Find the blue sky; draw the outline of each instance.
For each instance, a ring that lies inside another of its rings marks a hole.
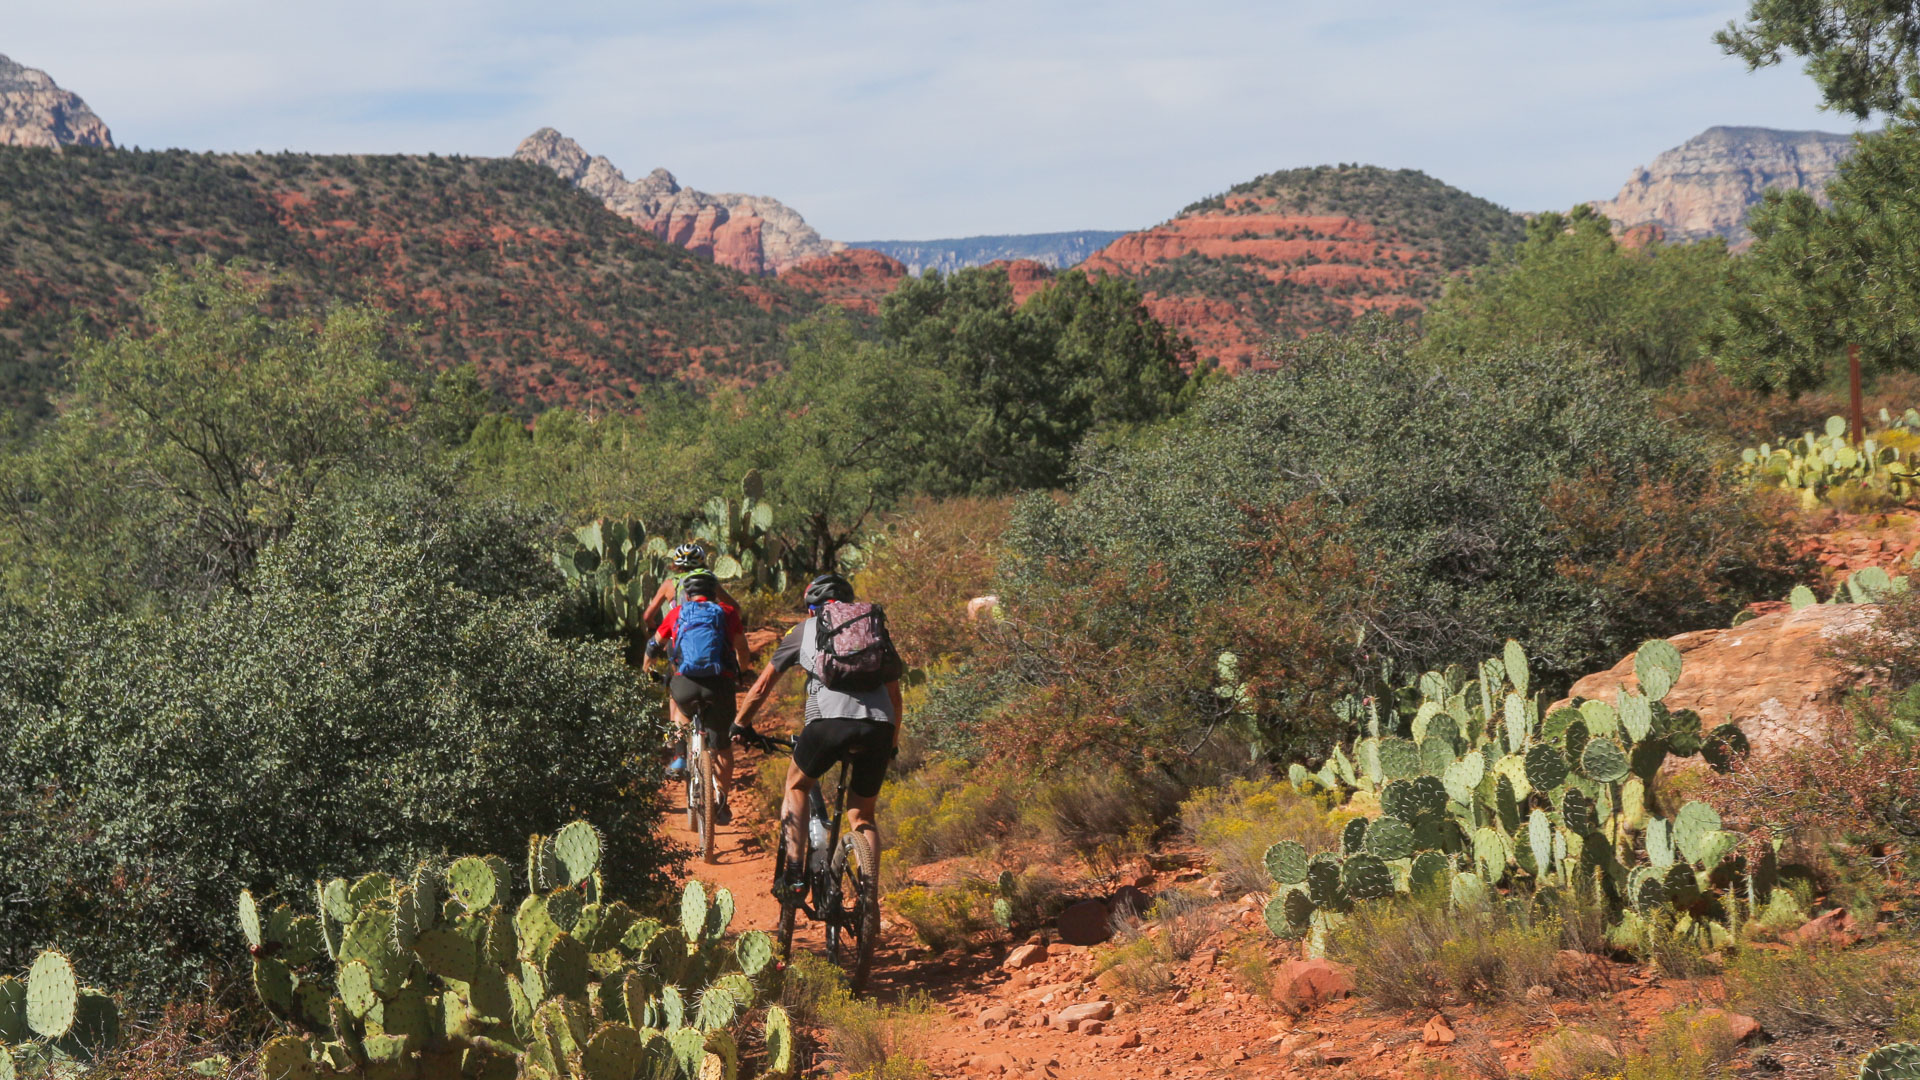
[[[1614,194],[1634,167],[1715,123],[1853,131],[1848,118],[1817,110],[1813,88],[1794,63],[1753,75],[1710,43],[1710,33],[1744,11],[1744,3],[1677,0],[1458,0],[1454,3],[1263,0],[1032,0],[647,3],[414,0],[72,0],[31,6],[17,0],[0,30],[0,50],[84,96],[124,145],[205,150],[507,154],[535,128],[551,124],[635,176],[664,165],[689,187],[775,195],[832,239],[866,240],[1144,226],[1168,218],[1185,204],[1272,169],[1340,161],[1418,168],[1516,210],[1559,208]]]

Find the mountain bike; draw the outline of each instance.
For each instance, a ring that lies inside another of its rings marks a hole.
[[[850,782],[850,761],[843,757],[838,766],[835,805],[830,816],[821,783],[815,783],[808,793],[809,815],[802,838],[807,888],[802,895],[780,890],[781,909],[776,937],[781,958],[789,958],[797,913],[804,911],[811,921],[823,924],[827,959],[847,971],[850,990],[863,993],[869,978],[880,924],[878,853],[872,833],[856,830],[841,834]],[[735,727],[733,735],[766,751],[792,750],[793,740],[773,738]],[[783,820],[780,837],[776,842],[775,883],[785,882],[788,865],[786,833],[798,824]]]
[[[714,864],[715,832],[713,809],[722,793],[717,786],[715,762],[707,743],[704,717],[710,703],[703,701],[690,715],[682,756],[686,769],[685,795],[686,799],[687,829],[697,835],[696,849],[702,862]],[[656,683],[666,684],[670,677],[649,670],[649,677]]]

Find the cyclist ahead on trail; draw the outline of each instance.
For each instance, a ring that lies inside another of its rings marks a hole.
[[[673,722],[680,727],[688,723],[688,715],[699,715],[719,771],[718,798],[713,821],[723,825],[732,823],[727,793],[732,782],[733,760],[728,734],[734,717],[737,686],[752,673],[743,666],[751,654],[737,608],[723,600],[718,579],[707,571],[686,574],[681,583],[684,597],[668,613],[645,650],[648,663],[671,646],[672,676],[669,683]]]
[[[687,542],[674,549],[670,558],[671,571],[664,579],[644,610],[642,621],[643,625],[655,625],[656,616],[662,617],[685,598],[685,582],[689,576],[699,573],[712,574],[708,567],[708,555],[704,546],[697,542]],[[717,599],[737,610],[740,604],[722,587],[718,587]]]
[[[803,597],[812,616],[790,630],[741,703],[739,724],[747,728],[781,675],[797,666],[807,673],[805,724],[795,742],[785,784],[783,831],[788,866],[800,872],[808,793],[832,766],[845,758],[850,764],[849,822],[853,829],[866,832],[878,852],[876,801],[897,746],[903,718],[900,678],[903,666],[888,637],[883,613],[876,605],[856,603],[851,583],[836,573],[815,577]],[[792,878],[775,886],[795,891],[805,889],[804,881]]]

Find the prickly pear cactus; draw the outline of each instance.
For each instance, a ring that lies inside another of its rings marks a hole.
[[[1843,487],[1880,496],[1891,502],[1904,504],[1913,497],[1920,482],[1920,464],[1897,444],[1911,445],[1911,435],[1920,428],[1920,412],[1910,409],[1898,420],[1881,410],[1882,429],[1856,447],[1849,440],[1847,422],[1839,416],[1829,417],[1822,434],[1809,432],[1778,447],[1765,443],[1742,451],[1739,473],[1750,480],[1797,493],[1806,509],[1816,509],[1835,489]]]
[[[1687,803],[1668,821],[1647,804],[1647,787],[1669,757],[1696,755],[1723,772],[1747,751],[1746,739],[1733,724],[1702,734],[1698,715],[1662,704],[1681,677],[1682,656],[1668,641],[1646,642],[1635,656],[1636,690],[1622,691],[1615,702],[1585,701],[1544,715],[1543,697],[1529,697],[1528,658],[1516,642],[1471,672],[1428,672],[1406,691],[1403,703],[1366,709],[1367,735],[1347,748],[1336,746],[1318,773],[1294,770],[1291,779],[1299,789],[1373,795],[1381,813],[1347,822],[1337,851],[1311,855],[1297,842],[1281,841],[1268,849],[1264,862],[1277,888],[1265,911],[1268,926],[1281,936],[1323,941],[1354,903],[1420,893],[1466,909],[1497,901],[1503,891],[1555,898],[1596,891],[1619,919],[1658,906],[1671,924],[1695,931],[1703,941],[1720,940],[1729,925],[1767,907],[1774,875],[1750,872],[1737,834],[1723,830],[1718,815],[1703,803]]]
[[[72,963],[61,953],[48,949],[37,956],[24,979],[0,976],[0,1078],[71,1075],[118,1043],[120,1014],[113,998],[102,991],[79,986]]]
[[[1863,1060],[1859,1075],[1860,1080],[1920,1080],[1920,1044],[1906,1043],[1896,1043],[1880,1047],[1873,1051]]]
[[[255,986],[263,1003],[290,1028],[260,1051],[260,1075],[268,1080],[354,1075],[402,1078],[454,1076],[606,1080],[734,1075],[739,1058],[728,1031],[762,1003],[760,978],[773,969],[773,939],[757,931],[727,940],[733,897],[689,882],[672,927],[600,895],[601,837],[588,823],[574,821],[552,835],[531,838],[524,877],[493,855],[422,866],[404,881],[378,875],[319,883],[317,917],[240,895],[236,921],[253,957]],[[21,1023],[78,1032],[100,1029],[85,995],[38,994],[32,977],[19,996],[0,981],[0,1037],[10,1034],[5,1003],[21,998]],[[769,1044],[792,1045],[787,1017],[769,1015]],[[46,987],[60,983],[60,962],[47,962]]]

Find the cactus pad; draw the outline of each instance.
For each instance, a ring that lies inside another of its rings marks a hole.
[[[436,927],[418,935],[412,949],[429,971],[444,978],[470,983],[478,960],[475,939],[450,927]]]
[[[562,886],[554,889],[546,897],[546,912],[548,917],[559,930],[570,932],[574,930],[585,908],[585,902],[579,891],[571,887]]]
[[[1381,860],[1392,861],[1411,857],[1415,849],[1415,833],[1411,826],[1395,817],[1381,816],[1369,826],[1365,840],[1365,851]]]
[[[1476,749],[1446,767],[1442,779],[1447,796],[1456,802],[1465,805],[1472,803],[1474,793],[1484,776],[1485,764],[1483,755]]]
[[[31,1036],[26,1019],[26,984],[23,980],[9,976],[0,976],[0,1043],[17,1043],[26,1041]]]
[[[1487,899],[1487,890],[1484,882],[1477,874],[1469,872],[1454,874],[1450,884],[1450,900],[1454,908],[1465,910],[1476,910],[1485,906]]]
[[[1379,760],[1382,775],[1388,780],[1406,779],[1421,774],[1421,750],[1412,740],[1389,737],[1379,741]]]
[[[577,820],[562,827],[551,839],[552,854],[559,865],[564,885],[578,885],[587,880],[598,866],[602,848],[600,836],[591,824],[582,820]]]
[[[1643,695],[1629,691],[1623,691],[1619,696],[1617,710],[1621,725],[1630,741],[1636,742],[1646,739],[1653,727],[1652,702]]]
[[[1366,834],[1370,823],[1368,819],[1363,817],[1355,817],[1346,822],[1341,834],[1341,855],[1350,856],[1363,850]]]
[[[1524,755],[1524,769],[1527,781],[1534,790],[1548,792],[1559,787],[1566,779],[1568,768],[1565,758],[1558,747],[1543,743],[1529,746]]]
[[[1534,860],[1537,876],[1544,877],[1551,869],[1553,852],[1552,841],[1552,828],[1547,816],[1542,810],[1534,809],[1529,815],[1527,823],[1528,844]]]
[[[697,880],[687,882],[683,890],[680,911],[680,925],[682,932],[689,941],[698,940],[704,931],[707,917],[708,900],[703,885]]]
[[[668,1030],[667,1038],[674,1065],[681,1075],[691,1078],[702,1076],[701,1069],[706,1057],[706,1041],[704,1032],[696,1028],[676,1027]]]
[[[354,905],[350,899],[348,882],[341,878],[334,878],[317,884],[318,907],[326,917],[343,927],[352,924],[356,914]]]
[[[685,1006],[684,999],[679,988],[673,985],[664,985],[659,992],[659,1000],[663,1024],[666,1030],[672,1031],[683,1027],[685,1022]]]
[[[1675,856],[1670,826],[1666,818],[1652,817],[1647,821],[1645,831],[1645,848],[1649,864],[1653,869],[1663,872],[1674,864]]]
[[[1698,864],[1709,854],[1709,836],[1720,830],[1721,822],[1718,813],[1705,803],[1692,801],[1683,805],[1675,816],[1672,829],[1674,846],[1690,862]]]
[[[723,936],[731,923],[735,910],[735,901],[729,889],[720,886],[715,891],[710,904],[704,928],[704,935],[707,940],[717,941]]]
[[[1682,668],[1682,659],[1679,650],[1669,642],[1661,639],[1654,639],[1643,643],[1635,656],[1635,673],[1642,693],[1651,701],[1659,701],[1665,698],[1679,678]]]
[[[1667,903],[1667,892],[1660,875],[1652,872],[1642,872],[1631,887],[1631,900],[1641,912],[1651,912],[1662,907]]]
[[[581,1069],[585,1080],[633,1080],[643,1061],[644,1041],[638,1031],[626,1023],[608,1023],[595,1031],[582,1052]]]
[[[364,963],[354,960],[341,964],[336,975],[336,987],[349,1013],[356,1018],[364,1018],[380,1001],[374,989],[369,969]]]
[[[1584,792],[1570,787],[1564,794],[1562,800],[1562,824],[1569,830],[1577,834],[1593,833],[1598,827],[1599,820],[1594,799]]]
[[[1588,700],[1580,706],[1581,718],[1590,736],[1595,738],[1614,735],[1619,731],[1621,727],[1617,711],[1612,705],[1600,700]]]
[[[1444,815],[1448,790],[1440,780],[1431,776],[1421,776],[1388,784],[1381,792],[1381,805],[1384,813],[1416,826],[1423,821],[1437,819]]]
[[[743,972],[750,977],[758,976],[771,963],[774,952],[774,941],[767,933],[756,930],[750,930],[740,935],[735,942],[735,955]],[[1004,898],[996,898],[1004,903]]]
[[[1742,730],[1732,723],[1725,723],[1715,728],[1702,738],[1699,752],[1712,768],[1722,773],[1729,772],[1735,760],[1745,756],[1750,752],[1750,745]]]
[[[77,1006],[77,989],[73,967],[64,954],[49,950],[40,953],[31,967],[26,982],[26,1019],[30,1029],[43,1038],[56,1039],[66,1035],[75,1022]]]
[[[569,934],[563,933],[554,939],[547,951],[542,971],[548,994],[584,1002],[587,998],[587,986],[589,975],[589,959],[585,946]]]
[[[465,909],[471,912],[494,904],[498,895],[498,886],[493,869],[482,858],[466,857],[457,860],[450,865],[447,871],[447,884],[452,895]]]
[[[1920,1080],[1920,1045],[1909,1043],[1895,1043],[1880,1047],[1868,1054],[1861,1064],[1859,1080]]]
[[[694,1025],[702,1031],[710,1032],[723,1028],[732,1023],[740,1004],[731,988],[719,983],[709,984],[699,995],[694,1012]]]
[[[1589,779],[1601,783],[1615,783],[1625,778],[1629,771],[1629,762],[1623,749],[1611,737],[1596,737],[1587,742],[1580,759],[1580,772]]]
[[[794,1042],[790,1018],[784,1009],[776,1005],[768,1008],[763,1029],[763,1040],[765,1049],[764,1076],[771,1080],[782,1080],[793,1073],[795,1065]]]
[[[1303,883],[1307,876],[1308,855],[1305,847],[1296,841],[1282,840],[1270,846],[1265,853],[1264,864],[1271,878],[1276,884],[1291,885]]]
[[[1309,863],[1307,881],[1308,897],[1316,907],[1336,909],[1344,905],[1345,898],[1341,885],[1341,861],[1339,857],[1324,852],[1314,856]]]
[[[378,901],[392,899],[398,887],[395,879],[385,873],[375,872],[363,876],[350,886],[348,894],[349,903],[357,910],[366,908]]]
[[[276,1017],[286,1019],[294,1016],[294,979],[287,965],[275,958],[257,957],[252,962],[252,981],[258,997]]]
[[[321,1075],[318,1066],[309,1058],[305,1043],[298,1037],[283,1035],[270,1040],[261,1050],[258,1057],[260,1080],[308,1080]]]
[[[238,906],[238,921],[243,934],[249,946],[257,949],[262,946],[264,939],[261,918],[254,898],[249,890],[242,890],[239,895]]]
[[[1342,870],[1342,885],[1346,893],[1355,899],[1366,900],[1384,899],[1394,894],[1395,884],[1392,872],[1382,860],[1374,855],[1362,852],[1353,855],[1346,859]]]
[[[1523,697],[1528,693],[1529,680],[1528,659],[1522,646],[1516,640],[1508,639],[1503,650],[1503,663],[1506,677],[1518,695]]]
[[[1409,889],[1414,895],[1427,894],[1445,888],[1451,875],[1451,864],[1445,855],[1437,851],[1423,851],[1414,858],[1409,875]]]

